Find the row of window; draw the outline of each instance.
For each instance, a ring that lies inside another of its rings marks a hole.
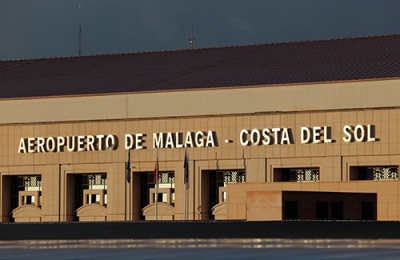
[[[283,215],[283,219],[287,220],[292,219],[309,219],[332,220],[342,220],[346,219],[344,216],[345,210],[343,201],[316,201],[314,207],[310,205],[307,207],[302,208],[303,212],[308,211],[307,218],[302,218],[299,214],[299,206],[297,201],[287,200],[284,202]],[[376,202],[366,201],[362,201],[358,207],[353,208],[352,211],[347,212],[348,217],[353,215],[350,219],[372,220],[376,220]]]
[[[350,180],[398,180],[399,176],[399,166],[372,166],[365,167],[359,166],[350,167]],[[295,182],[318,182],[320,179],[320,173],[319,168],[282,168],[278,169],[274,169],[274,181]],[[217,171],[218,175],[222,177],[225,184],[230,183],[244,183],[246,180],[245,171],[236,170]],[[42,181],[40,176],[22,176],[18,178],[18,187],[27,190],[41,190]],[[107,176],[104,174],[96,174],[94,175],[89,175],[84,179],[89,183],[85,184],[91,189],[101,188],[106,189],[107,185]],[[159,172],[158,183],[163,186],[171,185],[173,189],[175,182],[174,172]]]
[[[398,180],[399,176],[399,166],[370,166],[366,167],[362,166],[355,166],[350,168],[350,180],[376,180],[374,181],[383,180]],[[274,171],[274,182],[318,182],[320,179],[320,173],[319,168],[275,168]]]
[[[398,180],[398,177],[399,167],[384,166],[380,166],[378,167],[350,167],[350,180]]]
[[[399,174],[399,166],[352,166],[350,169],[350,180],[398,180]],[[274,182],[320,182],[320,172],[319,168],[276,168],[274,171]],[[244,170],[227,170],[225,171],[217,171],[215,176],[218,176],[216,181],[220,183],[218,186],[225,186],[229,183],[244,183],[246,180],[246,175]],[[95,174],[91,175],[83,175],[86,177],[81,179],[82,185],[90,189],[102,189],[107,190],[107,178],[106,174]],[[18,176],[18,190],[33,191],[41,191],[42,179],[40,176]],[[174,172],[159,172],[158,178],[159,188],[171,188],[172,204],[174,201],[175,176]],[[31,204],[36,202],[32,199],[28,196],[23,198],[23,204]],[[154,181],[149,173],[148,184]],[[163,196],[160,201],[166,200]],[[216,188],[216,194],[220,191]],[[41,195],[39,199],[41,204]],[[97,196],[95,201],[98,201]]]

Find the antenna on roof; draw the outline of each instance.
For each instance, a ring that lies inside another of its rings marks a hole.
[[[81,47],[82,37],[82,33],[81,18],[81,3],[79,3],[79,48],[78,55],[81,56],[82,52]]]
[[[189,41],[191,45],[191,49],[194,49],[195,45],[195,41],[196,39],[194,37],[194,27],[192,24],[192,30],[191,34],[192,32],[191,37],[189,40]]]

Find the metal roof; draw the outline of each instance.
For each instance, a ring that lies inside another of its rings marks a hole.
[[[242,87],[251,86],[357,80],[391,78],[400,77],[400,34],[378,36],[311,41],[280,43],[185,50],[86,56],[0,61],[0,98],[21,98],[51,96],[82,95],[93,95],[126,92],[161,91],[172,90],[214,88],[223,87]]]

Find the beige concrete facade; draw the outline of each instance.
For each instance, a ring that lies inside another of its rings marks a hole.
[[[400,220],[400,198],[398,175],[389,178],[360,180],[360,172],[375,167],[399,169],[400,161],[400,107],[398,101],[400,80],[371,81],[227,89],[100,96],[46,98],[0,101],[0,163],[0,222],[94,221],[153,220],[196,220],[219,219],[272,220],[286,219],[284,192],[356,193],[361,195],[354,200],[363,203],[365,194],[376,194],[376,202],[365,200],[373,205],[373,218],[380,220]],[[284,171],[312,168],[317,177],[300,181],[284,179]],[[157,157],[160,171],[172,181],[157,189],[147,179],[154,171]],[[332,197],[346,213],[352,211],[363,211],[357,203],[347,204],[345,198]],[[16,185],[18,181],[27,181],[29,176],[40,176],[40,184],[31,189]],[[128,151],[126,147],[127,134],[132,136],[134,141],[130,154],[129,183],[125,172]],[[81,178],[96,178],[98,177],[97,188],[79,188]],[[75,148],[69,151],[66,143],[59,152],[53,144],[59,140],[75,140]],[[184,183],[184,164],[185,150],[188,154],[189,180],[187,189]],[[224,179],[215,187],[213,182],[218,171]],[[233,172],[244,172],[245,179],[226,175]],[[157,203],[153,200],[155,193],[162,194]],[[104,135],[101,142],[93,141],[98,135]],[[315,212],[315,201],[311,201],[310,211]],[[157,139],[162,135],[164,140],[157,146]],[[188,131],[192,142],[188,141]]]

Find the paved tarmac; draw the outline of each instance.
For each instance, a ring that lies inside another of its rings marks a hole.
[[[358,259],[362,260],[377,259],[399,259],[400,253],[400,240],[362,239],[258,239],[143,239],[138,240],[126,239],[109,240],[105,239],[95,240],[30,240],[0,241],[0,259],[27,259],[31,260],[46,259],[68,260],[85,259],[176,259],[278,259]]]

